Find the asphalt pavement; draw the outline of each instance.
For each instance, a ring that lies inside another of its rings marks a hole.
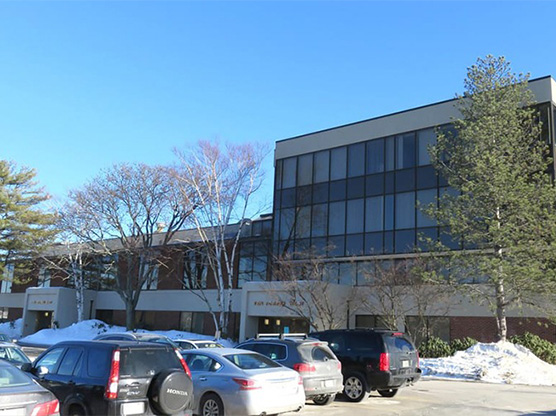
[[[517,385],[489,384],[488,383],[432,380],[422,380],[415,385],[403,389],[393,398],[382,398],[376,392],[372,393],[370,398],[360,403],[351,403],[344,401],[339,395],[335,402],[325,407],[315,405],[308,402],[304,409],[296,415],[303,416],[436,416],[505,416],[514,415],[541,416],[556,415],[556,387],[544,387]],[[296,413],[287,413],[291,416]]]

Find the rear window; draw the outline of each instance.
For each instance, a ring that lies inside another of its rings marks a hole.
[[[109,369],[111,361],[112,355],[111,356],[112,351],[108,349],[91,348],[88,352],[88,361],[87,372],[90,377],[97,378],[102,378],[108,376]]]
[[[415,350],[414,346],[406,339],[402,337],[386,337],[386,342],[388,346],[389,351],[393,351],[410,352]]]
[[[130,349],[121,351],[120,364],[120,377],[151,377],[163,370],[170,368],[182,369],[181,365],[173,349]]]
[[[273,368],[280,367],[280,365],[266,357],[258,354],[231,354],[224,357],[241,369],[245,370],[256,369]]]
[[[266,343],[253,343],[246,346],[250,350],[255,351],[273,360],[282,360],[286,359],[287,355],[287,350],[286,346],[278,344]]]
[[[347,351],[354,351],[368,353],[379,353],[383,352],[383,343],[380,335],[375,333],[367,332],[355,332],[347,334],[346,347]]]
[[[304,345],[299,348],[300,354],[304,360],[309,361],[323,361],[336,360],[336,358],[332,352],[327,346],[323,345],[313,346],[315,345]]]
[[[19,370],[14,367],[0,367],[0,388],[7,388],[11,387],[27,385],[31,384],[31,379],[26,375]]]

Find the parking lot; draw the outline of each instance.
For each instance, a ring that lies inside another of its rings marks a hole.
[[[467,416],[486,415],[556,415],[556,387],[541,387],[517,385],[508,385],[467,382],[428,380],[422,380],[414,386],[403,389],[392,399],[383,398],[374,392],[368,400],[358,403],[347,403],[340,397],[331,405],[324,407],[308,404],[298,415],[345,416],[392,415],[401,416],[413,415],[434,416],[452,416],[463,415]]]

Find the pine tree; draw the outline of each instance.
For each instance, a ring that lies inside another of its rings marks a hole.
[[[14,163],[0,159],[0,276],[3,276],[3,269],[8,264],[14,264],[16,272],[16,276],[24,274],[33,258],[50,243],[55,235],[55,231],[53,225],[55,221],[55,216],[42,210],[40,205],[50,197],[38,186],[34,179],[36,174],[34,170],[26,168],[18,169]]]
[[[538,108],[534,104],[534,97],[528,86],[528,75],[514,75],[504,57],[486,56],[468,69],[464,96],[458,99],[457,106],[463,117],[454,122],[456,134],[439,134],[437,145],[432,149],[434,165],[455,191],[441,198],[436,214],[440,224],[446,226],[452,239],[463,240],[465,250],[451,251],[449,256],[451,277],[460,282],[478,279],[483,284],[459,285],[465,289],[471,289],[486,299],[496,318],[499,340],[505,340],[507,335],[506,315],[509,307],[516,307],[552,290],[554,281],[554,271],[551,263],[555,253],[554,247],[556,224],[556,193],[550,173],[552,164],[548,143],[542,139]]]

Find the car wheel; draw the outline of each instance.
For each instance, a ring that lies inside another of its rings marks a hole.
[[[344,388],[343,392],[347,400],[351,402],[359,402],[363,400],[368,397],[367,384],[363,376],[357,373],[355,373],[347,376],[344,383]]]
[[[166,415],[173,415],[183,410],[190,404],[193,392],[193,383],[183,370],[181,371],[174,369],[168,369],[160,372],[152,380],[148,391],[148,395],[151,406],[157,414]]]
[[[389,397],[387,398],[393,397],[397,394],[398,390],[397,388],[392,388],[394,389],[378,390],[377,390],[379,394],[383,397]]]
[[[222,401],[218,395],[211,393],[204,396],[201,401],[200,406],[200,416],[224,416],[224,407]]]
[[[86,414],[84,410],[80,406],[76,405],[72,405],[69,409],[68,414],[68,416],[85,416]]]
[[[313,402],[317,405],[322,405],[322,406],[331,404],[335,399],[336,394],[332,394],[328,395],[322,395],[312,398]]]

